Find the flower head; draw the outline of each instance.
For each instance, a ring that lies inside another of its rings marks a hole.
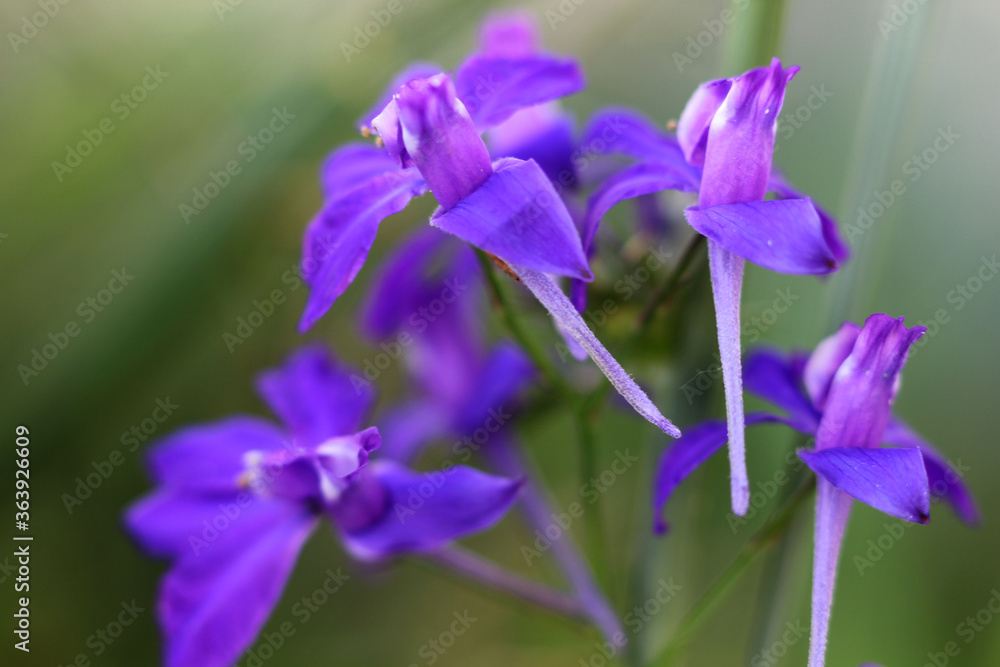
[[[235,417],[211,424],[184,429],[153,446],[148,463],[159,489],[129,508],[126,519],[128,529],[147,552],[172,560],[161,589],[158,611],[166,642],[166,664],[171,667],[222,667],[232,664],[255,637],[279,597],[304,542],[323,517],[332,521],[348,551],[358,559],[381,559],[404,553],[433,551],[458,538],[494,525],[513,503],[521,483],[460,466],[429,474],[415,473],[392,461],[369,462],[370,454],[382,444],[377,428],[360,429],[374,394],[352,381],[352,374],[320,347],[300,350],[281,367],[263,374],[257,388],[283,423],[283,428],[254,417]],[[409,504],[413,493],[424,501],[417,509]]]
[[[744,382],[750,391],[784,409],[785,415],[761,413],[747,415],[747,425],[779,422],[816,438],[815,448],[798,452],[801,458],[818,476],[813,591],[812,641],[810,667],[823,665],[838,556],[852,501],[858,500],[895,517],[915,523],[928,523],[932,496],[946,500],[963,520],[972,524],[978,520],[978,509],[959,475],[941,454],[892,414],[892,404],[900,385],[900,373],[910,347],[925,330],[921,327],[907,328],[902,321],[877,313],[869,317],[862,328],[846,322],[837,333],[820,343],[809,357],[802,354],[782,355],[769,350],[751,354],[744,368]],[[711,421],[689,430],[660,460],[654,491],[654,507],[658,517],[677,484],[727,442],[727,423]],[[658,518],[656,527],[661,533],[667,526]]]
[[[580,90],[584,82],[577,63],[522,48],[496,48],[496,39],[488,38],[488,51],[470,56],[451,77],[443,73],[407,80],[394,92],[372,122],[384,147],[351,145],[335,153],[325,165],[327,204],[308,228],[304,245],[303,272],[311,292],[299,329],[306,330],[329,309],[356,276],[367,257],[381,220],[405,207],[411,199],[429,188],[441,205],[431,218],[431,224],[502,260],[551,313],[557,325],[590,355],[619,391],[642,416],[673,436],[680,434],[590,331],[551,276],[561,276],[587,281],[593,279],[574,220],[546,173],[535,161],[503,156],[492,163],[481,133],[510,119],[518,112]]]
[[[620,200],[667,189],[698,192],[698,204],[684,212],[691,227],[707,238],[729,428],[732,506],[735,513],[745,514],[750,499],[746,472],[743,433],[744,423],[740,362],[740,296],[745,259],[778,272],[796,274],[824,274],[834,271],[847,254],[832,219],[771,170],[777,121],[787,85],[799,68],[784,68],[776,57],[768,67],[754,69],[733,78],[711,81],[700,86],[691,97],[678,121],[676,140],[665,136],[633,113],[622,138],[609,149],[637,158],[639,162],[610,177],[590,198],[583,242],[588,252],[600,218]],[[767,191],[776,191],[782,198],[764,201]]]

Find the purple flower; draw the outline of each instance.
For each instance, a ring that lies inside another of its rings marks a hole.
[[[259,393],[284,423],[284,429],[256,417],[240,416],[183,430],[159,442],[152,450],[148,464],[159,488],[129,509],[126,519],[128,529],[147,552],[172,560],[159,592],[158,614],[166,642],[166,664],[171,667],[222,667],[233,664],[254,639],[278,599],[305,540],[324,516],[334,524],[346,549],[356,558],[368,560],[439,549],[454,539],[491,527],[512,506],[521,483],[459,466],[428,474],[413,472],[390,460],[369,463],[369,455],[382,444],[377,428],[360,429],[374,395],[352,381],[350,371],[336,363],[322,348],[312,347],[297,352],[281,367],[260,376]],[[410,501],[413,496],[423,500],[418,508]]]
[[[402,242],[382,265],[363,304],[361,324],[366,336],[390,349],[396,344],[416,387],[416,397],[400,403],[379,420],[387,444],[383,454],[403,462],[411,461],[429,442],[446,438],[476,438],[456,453],[465,458],[498,433],[511,420],[518,394],[536,374],[533,365],[520,349],[505,342],[487,350],[481,323],[482,292],[478,264],[467,246],[432,229],[421,229]]]
[[[735,78],[712,81],[700,86],[688,102],[677,124],[677,141],[663,135],[644,119],[618,111],[630,120],[610,150],[632,156],[640,161],[609,178],[590,198],[584,232],[584,248],[588,253],[599,221],[610,208],[623,199],[667,189],[699,192],[698,205],[685,211],[689,223],[699,233],[707,237],[729,429],[733,435],[729,445],[733,511],[741,516],[747,511],[749,500],[743,437],[744,422],[740,365],[740,298],[744,259],[775,271],[794,274],[824,274],[835,270],[848,253],[838,235],[833,219],[771,170],[777,118],[783,102],[786,85],[799,68],[784,69],[776,58],[769,67],[751,70]],[[608,121],[606,115],[595,118],[593,129]],[[764,201],[767,191],[775,191],[779,199]]]
[[[798,452],[801,459],[819,476],[816,509],[812,633],[809,667],[821,667],[824,658],[837,563],[852,499],[859,500],[897,518],[918,523],[928,523],[931,495],[946,500],[964,521],[976,524],[979,514],[969,491],[946,459],[890,412],[900,381],[900,373],[910,346],[926,330],[922,327],[906,328],[901,320],[877,313],[869,317],[862,328],[846,322],[837,333],[820,343],[811,355],[758,351],[748,358],[742,378],[750,391],[784,409],[785,415],[762,413],[747,415],[747,424],[778,422],[815,437],[815,448]],[[659,517],[675,486],[727,441],[727,423],[713,420],[692,429],[661,457],[654,490],[654,509]],[[661,533],[667,526],[658,518],[656,528]]]
[[[591,281],[592,277],[574,221],[546,174],[535,161],[504,157],[492,162],[480,133],[511,118],[517,112],[579,90],[584,82],[576,63],[541,54],[535,55],[503,51],[472,55],[457,70],[453,79],[444,73],[406,81],[371,122],[386,150],[352,144],[335,153],[323,170],[328,203],[308,228],[304,245],[303,275],[312,290],[299,329],[306,330],[325,313],[356,276],[366,258],[381,220],[405,207],[411,198],[430,189],[441,206],[431,219],[431,224],[502,260],[551,313],[561,331],[568,333],[594,360],[616,388],[642,416],[675,438],[679,433],[594,336],[551,275]]]

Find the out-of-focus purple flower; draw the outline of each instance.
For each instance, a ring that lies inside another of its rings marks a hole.
[[[387,444],[383,454],[407,463],[429,442],[446,438],[477,438],[458,452],[464,461],[509,423],[517,401],[516,396],[534,376],[535,368],[520,349],[505,342],[487,350],[481,325],[482,287],[478,264],[469,248],[453,237],[425,228],[405,239],[384,262],[370,288],[362,312],[362,327],[367,337],[401,355],[415,384],[415,397],[395,407],[379,420]]]
[[[600,219],[617,201],[666,189],[699,192],[698,205],[685,211],[687,219],[697,232],[707,237],[729,429],[732,503],[735,514],[745,514],[749,501],[743,437],[744,423],[740,364],[740,300],[744,259],[775,271],[794,274],[823,274],[834,271],[847,254],[831,218],[790,186],[783,178],[771,172],[776,127],[787,84],[799,68],[784,69],[776,57],[768,67],[751,70],[734,78],[711,81],[700,86],[688,102],[678,122],[676,142],[633,114],[626,132],[612,150],[638,159],[638,163],[610,177],[591,197],[583,236],[587,253]],[[776,191],[781,198],[765,201],[767,191]]]
[[[170,667],[223,667],[233,664],[254,639],[281,593],[303,543],[323,516],[332,522],[349,552],[358,559],[380,559],[404,553],[433,551],[462,536],[488,528],[501,518],[515,500],[521,482],[458,466],[428,474],[413,472],[390,460],[369,463],[370,453],[382,444],[377,428],[360,429],[374,394],[352,382],[351,372],[334,361],[324,349],[312,346],[296,353],[281,367],[262,374],[257,388],[283,423],[284,429],[257,417],[241,416],[183,430],[159,442],[151,451],[148,464],[159,489],[129,508],[126,518],[128,529],[146,551],[172,560],[161,587],[158,614],[166,642],[165,663]],[[419,507],[410,506],[412,496],[424,500]]]
[[[810,356],[760,351],[749,356],[742,377],[749,390],[785,410],[784,416],[765,413],[747,415],[747,425],[777,421],[816,438],[815,448],[798,452],[801,459],[819,476],[816,508],[812,632],[809,667],[821,667],[824,659],[837,563],[852,498],[906,521],[925,523],[929,520],[931,496],[945,500],[964,522],[976,524],[979,514],[971,495],[957,471],[935,449],[890,413],[900,382],[900,373],[910,346],[926,330],[921,327],[907,328],[902,321],[877,313],[869,317],[862,328],[846,322],[837,333],[821,342]],[[661,457],[654,489],[654,505],[659,533],[667,528],[660,516],[676,485],[727,441],[727,423],[712,420],[689,430]]]

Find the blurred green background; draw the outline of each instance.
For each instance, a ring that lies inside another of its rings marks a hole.
[[[510,3],[402,0],[403,11],[347,63],[341,48],[385,1],[267,3],[254,0],[183,0],[171,3],[6,1],[0,10],[5,36],[0,59],[0,250],[3,479],[12,480],[14,426],[27,424],[32,436],[32,651],[27,656],[4,645],[3,664],[70,665],[80,655],[106,666],[157,665],[160,647],[152,606],[162,564],[141,557],[120,530],[122,507],[148,489],[139,448],[131,452],[121,439],[167,399],[178,406],[154,435],[234,412],[264,412],[250,385],[255,372],[274,364],[302,340],[294,329],[306,295],[281,279],[297,263],[301,231],[320,204],[317,167],[329,150],[354,136],[354,122],[399,68],[416,58],[454,67],[474,45],[477,24],[487,11]],[[827,664],[854,666],[871,659],[890,667],[921,666],[953,640],[961,650],[948,664],[978,666],[1000,662],[1000,618],[967,641],[956,626],[982,609],[1000,583],[1000,542],[992,516],[1000,495],[990,471],[999,469],[1000,280],[987,282],[969,299],[952,294],[1000,251],[1000,192],[996,177],[1000,5],[990,0],[951,2],[789,1],[780,56],[803,67],[787,94],[775,160],[802,189],[850,223],[898,178],[907,191],[853,243],[856,265],[829,281],[774,275],[750,266],[744,298],[745,322],[768,309],[777,288],[799,296],[792,309],[759,332],[766,343],[811,347],[845,315],[857,321],[876,310],[924,323],[943,309],[947,317],[908,365],[897,411],[962,466],[986,516],[982,528],[969,531],[938,506],[931,526],[911,528],[862,575],[855,563],[885,531],[886,516],[858,505],[844,547]],[[355,666],[429,664],[420,647],[449,627],[452,612],[468,610],[478,622],[435,662],[441,665],[578,665],[592,659],[595,632],[471,589],[411,562],[371,572],[349,564],[329,531],[320,531],[309,545],[268,628],[293,620],[298,631],[266,664]],[[675,117],[698,82],[724,75],[730,27],[679,68],[672,54],[690,49],[730,4],[601,0],[552,0],[522,4],[538,16],[548,48],[581,58],[590,86],[565,104],[581,119],[605,103],[631,105],[662,122]],[[676,531],[641,560],[629,545],[647,531],[650,465],[665,443],[630,414],[606,409],[598,422],[603,466],[624,446],[643,452],[644,464],[601,497],[611,564],[605,578],[620,609],[643,596],[627,586],[629,570],[641,571],[651,591],[661,577],[673,577],[683,590],[635,639],[653,652],[752,533],[753,525],[732,534],[726,522],[726,464],[720,457],[686,484],[670,512]],[[807,626],[811,521],[803,515],[783,560],[771,558],[750,570],[678,665],[804,665],[807,640],[782,645],[785,622]],[[680,364],[634,368],[668,416],[720,415],[720,386],[689,403],[680,387],[698,371],[715,368],[704,304],[692,329],[700,342]],[[356,335],[352,316],[372,267],[402,232],[422,222],[432,203],[423,201],[386,223],[362,278],[307,338],[332,341],[340,356],[359,363],[374,351]],[[523,426],[522,434],[562,509],[577,497],[575,431],[569,414],[556,413]],[[550,563],[525,567],[518,549],[532,534],[510,517],[498,529],[469,542],[500,561],[558,582]],[[750,479],[770,479],[793,441],[776,428],[751,434]],[[290,609],[339,565],[353,578],[305,624]],[[276,288],[288,297],[247,340],[230,351],[222,337]],[[63,497],[118,449],[125,459],[81,504],[67,508]],[[38,374],[23,378],[18,369],[73,320],[81,329]],[[180,211],[232,159],[242,170],[189,222]],[[294,118],[251,162],[241,144],[285,108]],[[959,137],[914,181],[906,163],[949,128]],[[133,600],[146,610],[110,645],[91,637]],[[68,172],[54,167],[73,145],[98,132],[101,141]],[[135,277],[99,311],[85,301],[101,297],[116,270]],[[781,603],[765,618],[760,581],[779,581]],[[3,571],[4,636],[13,610],[12,577]],[[400,393],[398,367],[378,382],[387,397]],[[45,5],[52,14],[37,31],[26,25]],[[813,87],[831,92],[827,100],[808,109]],[[532,311],[540,333],[554,340],[543,313]],[[12,515],[12,484],[4,482],[3,508]],[[144,100],[122,100],[145,81]],[[775,643],[783,657],[760,653]]]

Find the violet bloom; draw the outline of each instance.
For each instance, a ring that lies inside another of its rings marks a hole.
[[[523,109],[577,90],[583,81],[576,64],[547,57],[473,56],[457,70],[454,82],[446,73],[410,80],[401,86],[371,123],[386,149],[354,145],[340,150],[328,161],[324,173],[329,200],[307,231],[304,252],[305,275],[311,291],[300,328],[307,329],[324,313],[353,280],[365,261],[381,219],[404,208],[411,198],[430,188],[441,207],[431,218],[432,226],[450,233],[502,260],[548,310],[562,331],[573,337],[590,355],[620,393],[644,418],[676,438],[678,431],[599,342],[551,276],[593,279],[575,225],[549,179],[535,161],[503,158],[493,162],[480,134]]]
[[[284,423],[284,429],[256,417],[240,416],[183,430],[155,444],[147,463],[159,488],[127,511],[127,527],[146,551],[172,560],[161,587],[157,613],[166,640],[165,663],[170,667],[223,667],[233,664],[252,642],[277,601],[304,542],[324,516],[334,524],[346,549],[356,558],[370,561],[406,553],[432,552],[458,538],[493,526],[514,502],[521,483],[460,466],[427,475],[411,471],[390,460],[368,463],[370,453],[382,444],[377,428],[360,429],[374,394],[354,389],[349,370],[338,365],[323,348],[308,347],[293,355],[282,367],[263,373],[257,386],[263,398]],[[425,500],[416,512],[407,505],[412,493]],[[429,496],[422,487],[434,487]]]
[[[483,298],[479,268],[469,248],[454,238],[425,228],[404,241],[383,264],[363,307],[362,326],[368,337],[381,343],[383,350],[397,344],[416,387],[415,394],[382,416],[380,422],[387,445],[383,453],[405,464],[415,459],[428,445],[451,443],[447,456],[455,462],[467,462],[477,453],[499,474],[525,480],[519,496],[521,510],[536,529],[544,531],[555,513],[524,459],[511,428],[518,406],[518,396],[536,372],[520,348],[504,343],[487,348],[480,314]],[[567,535],[552,544],[552,554],[573,590],[573,595],[583,614],[611,641],[622,631],[620,619],[596,583],[587,563]]]
[[[483,296],[479,266],[469,248],[454,237],[422,228],[398,245],[380,268],[362,307],[361,325],[366,337],[385,346],[398,345],[415,388],[414,397],[401,402],[378,420],[387,444],[382,454],[403,462],[411,461],[431,442],[447,439],[469,440],[453,453],[464,462],[488,440],[494,439],[512,418],[518,394],[536,374],[533,365],[520,349],[505,342],[488,349],[483,343],[482,312]]]
[[[959,475],[941,454],[890,413],[892,403],[900,384],[900,373],[910,346],[926,330],[922,327],[906,328],[902,321],[878,313],[869,317],[862,328],[848,322],[837,333],[821,342],[810,356],[760,351],[748,357],[743,379],[750,390],[788,412],[783,416],[764,413],[747,415],[747,424],[780,422],[816,438],[813,450],[801,450],[798,455],[818,476],[815,530],[810,667],[823,666],[836,570],[842,540],[853,498],[893,516],[916,523],[928,523],[931,494],[946,500],[965,522],[976,523],[979,511]],[[666,452],[659,463],[654,492],[654,508],[658,518],[674,487],[727,441],[727,423],[713,420],[691,429]],[[667,526],[658,519],[657,529],[662,532]]]
[[[639,122],[619,139],[618,151],[638,157],[641,162],[616,175],[592,195],[584,235],[585,246],[590,243],[599,218],[619,200],[665,189],[699,191],[698,205],[686,210],[686,218],[696,231],[707,237],[729,429],[732,435],[729,446],[733,511],[742,516],[748,508],[749,494],[744,455],[744,425],[740,362],[740,299],[744,259],[775,271],[793,274],[822,274],[834,271],[847,254],[832,219],[772,171],[772,157],[777,123],[787,84],[799,68],[783,69],[778,58],[768,67],[751,70],[737,77],[708,82],[699,87],[687,104],[678,122],[676,144],[670,140],[644,141],[652,130]],[[781,199],[764,201],[767,191],[777,191]]]

